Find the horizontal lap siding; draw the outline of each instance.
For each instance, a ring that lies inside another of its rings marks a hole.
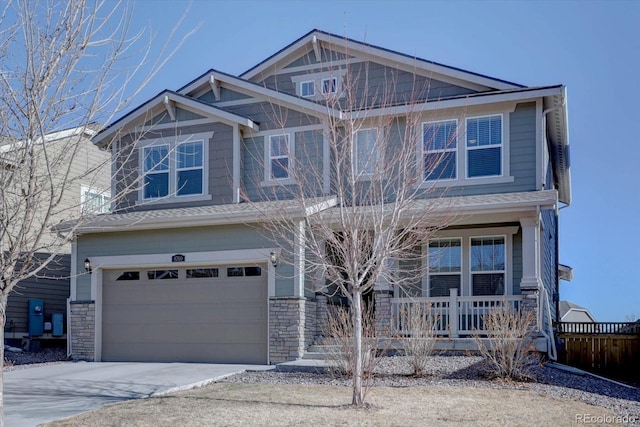
[[[103,233],[83,235],[78,239],[77,252],[78,266],[82,265],[81,261],[87,258],[102,256],[135,255],[166,253],[174,253],[187,254],[191,252],[220,251],[278,247],[284,247],[284,243],[280,244],[269,239],[260,228],[240,224],[236,225],[213,227],[192,227],[177,229],[163,229],[144,231],[136,231],[117,233]],[[287,263],[278,266],[276,282],[276,296],[288,296],[293,294],[293,267]],[[74,300],[87,300],[92,299],[89,275],[79,275],[77,279],[77,294]],[[212,264],[217,261],[212,259]]]
[[[69,296],[70,286],[70,255],[60,255],[40,274],[48,278],[30,278],[19,283],[9,295],[5,328],[5,332],[14,332],[19,333],[28,331],[28,299],[44,299],[44,313],[45,321],[51,321],[51,313],[62,313],[66,319],[66,301]]]

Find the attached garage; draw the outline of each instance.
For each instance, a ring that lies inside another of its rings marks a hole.
[[[102,291],[102,361],[245,363],[264,364],[268,362],[268,283],[266,266],[246,265],[217,265],[192,267],[132,268],[103,270]]]

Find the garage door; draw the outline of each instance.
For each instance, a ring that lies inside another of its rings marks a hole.
[[[267,362],[267,271],[259,266],[232,265],[191,268],[174,268],[105,270],[103,278],[102,335],[102,361],[130,361],[244,363],[256,363],[263,364]]]

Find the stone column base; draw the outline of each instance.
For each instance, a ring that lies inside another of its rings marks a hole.
[[[313,338],[317,328],[316,321],[316,302],[307,298],[293,297],[272,297],[269,301],[269,359],[271,364],[278,363],[300,359],[308,346],[312,344]]]
[[[95,301],[70,301],[70,318],[68,323],[70,327],[68,335],[71,345],[71,359],[76,360],[95,361]]]

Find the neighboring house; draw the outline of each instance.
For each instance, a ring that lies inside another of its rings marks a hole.
[[[52,225],[74,217],[80,217],[81,212],[104,213],[105,205],[97,203],[107,201],[110,193],[109,153],[95,146],[90,139],[97,133],[91,125],[87,127],[80,127],[58,131],[46,135],[43,142],[52,158],[56,158],[60,155],[71,158],[70,176],[67,180],[67,188],[56,212],[47,223]],[[73,264],[71,257],[71,243],[63,247],[58,256],[38,276],[24,280],[15,287],[9,296],[6,317],[5,338],[16,339],[29,335],[28,312],[28,303],[30,299],[42,300],[44,304],[42,313],[44,322],[52,323],[52,314],[58,313],[62,314],[66,326],[67,302],[70,291],[70,274]],[[22,142],[5,139],[0,146],[0,160],[7,168],[11,168],[12,153],[20,149]],[[77,153],[72,156],[66,156],[63,151],[69,149],[68,142],[81,137]],[[45,232],[41,246],[45,248],[53,243],[53,236]],[[106,165],[105,172],[97,175],[92,172],[100,165]],[[46,259],[50,254],[43,252],[37,254],[36,259]],[[52,330],[46,327],[45,336],[51,336]]]
[[[559,304],[560,322],[583,322],[596,323],[595,319],[587,309],[571,302],[567,301],[560,301]]]
[[[320,318],[326,311],[327,298],[317,297],[305,284],[304,251],[297,250],[296,267],[271,261],[281,247],[255,229],[265,211],[275,204],[287,206],[288,200],[277,200],[278,188],[287,185],[289,162],[306,161],[303,148],[310,148],[326,172],[320,195],[331,197],[331,159],[323,133],[323,119],[340,120],[341,115],[322,103],[325,95],[341,96],[345,82],[360,72],[360,91],[393,78],[395,86],[391,104],[371,106],[372,113],[405,115],[402,102],[416,82],[429,90],[420,91],[410,109],[423,115],[416,130],[416,167],[421,167],[431,152],[423,152],[423,139],[433,132],[433,120],[439,120],[459,142],[446,148],[450,167],[439,171],[447,202],[459,215],[455,225],[444,230],[423,249],[447,251],[446,279],[434,273],[423,279],[422,297],[449,309],[447,328],[440,331],[452,348],[466,348],[485,308],[507,303],[537,312],[538,349],[552,352],[552,324],[557,312],[559,271],[558,248],[558,209],[571,203],[566,92],[563,85],[529,87],[417,58],[314,29],[238,77],[211,69],[176,90],[165,90],[101,131],[93,140],[100,147],[113,149],[115,170],[134,171],[124,176],[116,172],[112,188],[138,182],[138,186],[114,199],[115,210],[78,228],[72,256],[73,272],[70,309],[72,354],[75,358],[102,361],[165,361],[275,363],[300,358],[317,335],[321,335]],[[376,317],[394,327],[392,316],[400,295],[392,283],[380,283],[375,290]],[[478,251],[492,254],[491,265],[471,259]],[[262,199],[260,190],[273,188],[271,201]],[[247,195],[259,205],[242,202],[241,194]],[[301,242],[300,234],[289,241]]]

